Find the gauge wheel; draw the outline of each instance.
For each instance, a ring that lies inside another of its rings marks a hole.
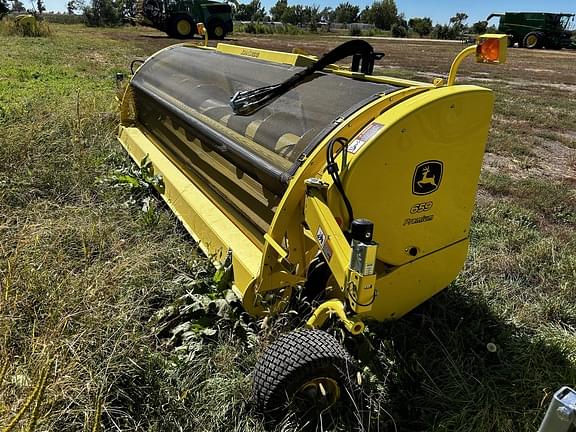
[[[301,329],[283,335],[266,349],[256,365],[253,377],[253,396],[258,410],[270,419],[279,419],[290,410],[299,413],[322,412],[354,396],[357,386],[352,380],[354,367],[351,358],[342,345],[332,336],[324,331],[313,329]]]
[[[542,33],[538,32],[530,32],[524,37],[523,44],[525,48],[532,49],[542,48],[544,37]]]
[[[169,35],[176,38],[183,39],[193,38],[195,31],[195,25],[193,21],[189,16],[185,15],[175,15],[171,20],[168,31]]]
[[[220,20],[213,20],[209,23],[207,31],[209,39],[215,39],[222,40],[226,36],[226,32],[224,27],[224,23]]]

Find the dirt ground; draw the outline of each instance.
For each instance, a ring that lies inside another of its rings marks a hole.
[[[513,81],[527,85],[534,84],[552,87],[576,93],[576,51],[554,51],[518,49],[509,49],[508,63],[493,69],[484,65],[477,65],[471,62],[464,63],[461,68],[464,75],[476,76],[479,82],[489,82],[495,80]],[[454,57],[465,45],[458,41],[453,42],[424,40],[409,40],[371,37],[366,39],[374,46],[376,51],[385,53],[385,58],[379,62],[382,68],[396,69],[400,68],[411,70],[424,77],[431,73],[438,74],[446,74]],[[300,48],[314,55],[321,55],[349,38],[345,36],[307,35],[298,36],[284,35],[262,35],[234,34],[222,42],[232,44],[291,52],[295,48]],[[152,29],[139,27],[136,31],[116,31],[111,33],[112,37],[121,40],[131,40],[138,46],[151,53],[165,47],[183,41],[170,38],[162,32]],[[218,42],[210,41],[210,46],[215,46]]]

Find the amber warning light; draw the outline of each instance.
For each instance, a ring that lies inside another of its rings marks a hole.
[[[476,49],[476,61],[480,63],[503,63],[506,61],[507,53],[507,36],[498,34],[486,34],[478,37]]]

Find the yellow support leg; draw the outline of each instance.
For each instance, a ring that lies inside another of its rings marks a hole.
[[[326,301],[320,305],[316,309],[313,314],[306,323],[307,328],[320,328],[330,316],[336,315],[350,333],[354,335],[357,335],[363,332],[365,327],[364,323],[360,320],[353,317],[348,317],[345,312],[343,302],[337,299],[332,299]]]

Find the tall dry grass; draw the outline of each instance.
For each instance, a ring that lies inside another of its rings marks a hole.
[[[51,35],[50,27],[46,21],[33,19],[31,20],[20,21],[16,18],[10,17],[6,17],[0,21],[0,35],[7,36],[30,37],[47,37]]]

